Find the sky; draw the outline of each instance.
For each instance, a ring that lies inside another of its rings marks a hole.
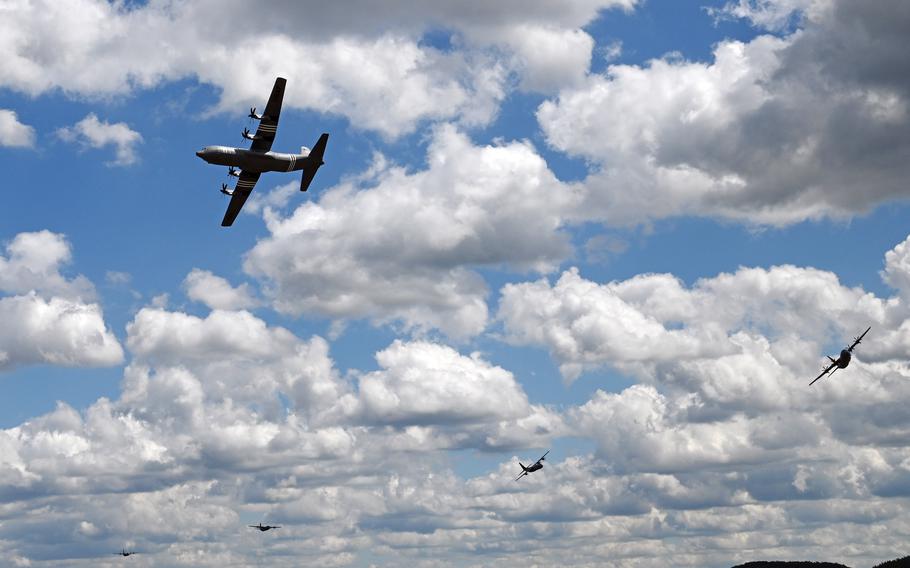
[[[5,173],[0,228],[0,556],[12,566],[401,566],[728,566],[752,560],[826,560],[864,567],[905,554],[910,535],[910,186],[910,4],[896,0],[857,3],[849,0],[507,0],[500,2],[321,2],[13,0],[0,5],[0,169]],[[299,193],[299,174],[265,173],[232,228],[223,228],[225,169],[203,163],[194,153],[205,145],[240,145],[250,106],[262,109],[276,77],[288,79],[275,151],[294,152],[330,132],[324,164],[307,193]],[[872,326],[848,368],[809,387],[822,363]],[[549,449],[545,467],[519,481],[514,476]],[[282,527],[262,534],[246,526],[262,522]]]

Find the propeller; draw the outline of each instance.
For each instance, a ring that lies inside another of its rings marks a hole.
[[[249,139],[250,135],[250,131],[249,128],[244,128],[243,132],[242,133],[242,137],[245,139]]]
[[[227,184],[222,183],[221,193],[222,193],[229,196],[232,195],[233,192],[229,190]]]
[[[263,116],[256,114],[256,107],[251,107],[248,117],[252,119],[260,120]]]
[[[232,166],[230,166],[228,171],[228,175],[234,177],[239,177],[239,172]]]

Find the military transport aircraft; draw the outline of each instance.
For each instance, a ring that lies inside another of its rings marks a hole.
[[[123,548],[122,551],[118,553],[112,553],[115,555],[126,557],[136,554],[136,552],[132,551],[127,551]]]
[[[263,532],[267,531],[271,529],[277,529],[282,527],[278,526],[263,525],[260,523],[257,525],[247,525],[251,528],[255,528]]]
[[[550,450],[547,450],[547,452],[533,464],[529,466],[525,466],[519,462],[519,464],[522,468],[522,473],[514,480],[517,481],[532,472],[542,469],[543,467],[542,461],[545,461],[545,459]]]
[[[829,356],[827,357],[830,362],[830,364],[823,368],[821,374],[817,377],[809,384],[810,386],[823,377],[833,375],[836,370],[846,368],[850,363],[852,356],[852,352],[855,347],[860,344],[863,338],[871,328],[870,325],[859,337],[855,337],[853,344],[841,351],[837,360]]]
[[[263,114],[257,114],[255,107],[250,109],[249,118],[260,121],[255,135],[245,128],[241,136],[252,141],[250,149],[237,148],[222,146],[206,146],[195,154],[210,164],[229,166],[228,175],[238,178],[235,187],[232,191],[228,189],[226,184],[222,184],[221,192],[232,197],[222,222],[222,226],[231,226],[243,205],[251,193],[261,174],[269,171],[286,172],[302,170],[300,190],[306,191],[320,166],[324,164],[323,157],[329,135],[324,132],[311,150],[302,146],[300,154],[285,154],[270,151],[276,134],[287,79],[277,77]]]

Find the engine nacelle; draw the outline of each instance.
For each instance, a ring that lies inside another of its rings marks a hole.
[[[242,137],[249,140],[257,140],[261,138],[260,136],[256,135],[250,133],[249,129],[245,128],[244,129],[242,133]]]
[[[310,148],[305,146],[301,146],[301,153],[303,156],[307,156],[310,154],[311,150]]]

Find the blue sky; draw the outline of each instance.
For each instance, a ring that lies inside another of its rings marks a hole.
[[[74,0],[71,5],[33,3],[14,6],[0,28],[7,70],[0,74],[0,164],[8,187],[0,216],[0,502],[0,554],[20,565],[104,565],[122,547],[139,550],[142,565],[248,564],[396,565],[403,555],[416,565],[542,564],[727,566],[761,558],[828,560],[862,565],[897,556],[908,530],[907,359],[910,280],[906,187],[910,100],[905,54],[910,14],[899,2],[860,6],[838,0],[675,2],[608,0],[484,4],[469,2],[421,7],[344,2],[312,13],[305,4],[251,8],[242,2],[113,3]],[[325,163],[306,195],[296,191],[297,175],[266,173],[233,228],[219,227],[228,200],[217,191],[227,174],[193,155],[202,145],[241,145],[249,106],[263,107],[276,75],[289,79],[275,150],[291,152],[331,132]],[[834,353],[869,324],[873,329],[850,368],[807,389],[825,353]],[[515,484],[516,468],[549,449],[547,468]],[[248,534],[245,523],[282,524],[281,533]]]

